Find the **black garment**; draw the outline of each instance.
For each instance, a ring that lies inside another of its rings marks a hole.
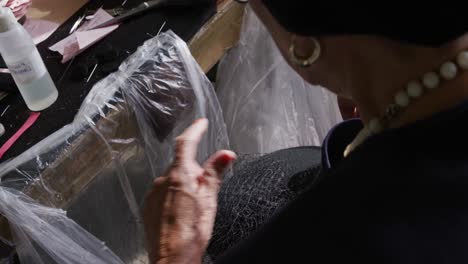
[[[357,120],[342,123],[332,131],[324,143],[323,164],[327,171],[320,181],[279,213],[260,230],[218,259],[216,263],[409,263],[468,263],[468,102],[451,110],[402,128],[388,130],[369,139],[344,160],[336,153],[342,153],[349,138],[345,141],[342,136],[357,132],[360,125]]]

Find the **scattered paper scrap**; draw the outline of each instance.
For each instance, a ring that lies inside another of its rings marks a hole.
[[[23,26],[33,39],[33,40],[36,45],[42,42],[52,35],[58,28],[60,24],[53,22],[45,20],[39,19],[30,19],[28,18],[24,24]]]
[[[49,48],[50,50],[58,52],[63,56],[62,63],[65,63],[97,42],[118,28],[118,25],[109,26],[103,28],[93,29],[93,27],[110,20],[114,18],[103,9],[99,9],[94,16],[93,19],[84,24],[79,28],[72,34],[66,38],[59,42]]]
[[[31,0],[4,0],[0,1],[0,6],[5,7],[7,7],[11,9],[17,19],[19,19],[24,16],[27,12],[28,8],[30,7],[32,3]]]

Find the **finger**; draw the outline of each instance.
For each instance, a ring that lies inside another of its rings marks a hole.
[[[158,196],[160,192],[161,194],[161,190],[164,190],[167,185],[168,181],[168,178],[166,177],[157,177],[153,182],[151,188],[146,195],[146,198]]]
[[[176,139],[175,156],[176,154],[176,163],[187,160],[195,160],[197,152],[199,142],[200,142],[203,135],[206,131],[208,127],[208,119],[200,119],[195,122],[188,128],[178,137]]]
[[[158,178],[154,179],[153,184],[154,186],[159,187],[164,184],[167,180],[167,177],[165,176],[159,176],[161,177],[156,177]]]
[[[167,188],[168,184],[168,178],[166,177],[157,177],[159,178],[155,179],[151,188],[145,196],[145,199],[143,213],[145,215],[151,214],[153,209],[154,211],[153,205],[157,205],[163,198],[166,193]]]
[[[226,169],[236,160],[237,156],[234,152],[226,150],[222,150],[217,152],[208,159],[205,163],[203,167],[207,173],[206,172],[206,176],[210,176],[218,178],[220,178]]]

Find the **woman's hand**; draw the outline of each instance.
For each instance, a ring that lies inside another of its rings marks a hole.
[[[208,122],[205,118],[197,121],[176,139],[175,158],[174,162],[166,175],[157,178],[147,197],[143,211],[144,224],[151,263],[200,263],[212,233],[217,206],[217,196],[220,184],[220,178],[225,170],[235,160],[236,156],[233,152],[224,150],[217,152],[201,166],[196,162],[197,147],[204,133],[208,127]]]

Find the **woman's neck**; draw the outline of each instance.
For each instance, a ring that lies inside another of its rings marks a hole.
[[[441,64],[448,61],[454,62],[458,53],[468,47],[468,41],[466,37],[439,49],[416,48],[412,50],[391,48],[393,54],[382,57],[385,52],[381,50],[368,51],[369,60],[364,60],[364,67],[356,70],[361,71],[361,78],[349,88],[349,92],[360,110],[362,118],[365,124],[371,119],[382,115],[387,107],[394,102],[394,98],[397,92],[406,89],[406,85],[413,80],[420,80],[423,75],[430,71],[438,71]],[[411,101],[408,107],[388,125],[392,127],[402,126],[428,117],[436,113],[450,108],[468,99],[468,72],[458,68],[458,74],[456,78],[449,81],[441,81],[439,88],[424,92],[420,98]],[[374,58],[379,58],[379,53],[381,58],[377,62]]]
[[[462,72],[455,80],[448,81],[432,91],[426,93],[420,98],[411,102],[410,106],[397,118],[389,125],[393,127],[397,127],[412,123],[418,120],[427,118],[434,114],[451,108],[467,100],[468,100],[468,72]]]

